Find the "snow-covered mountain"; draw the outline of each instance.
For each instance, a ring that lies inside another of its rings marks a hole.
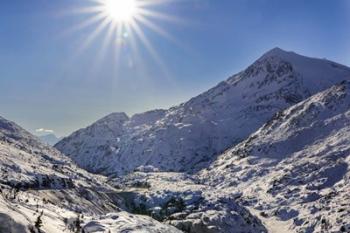
[[[277,114],[263,126],[241,143],[228,150],[217,159],[208,169],[204,169],[201,173],[202,180],[207,184],[221,190],[229,196],[233,192],[242,191],[242,196],[239,201],[250,208],[253,213],[259,213],[260,217],[271,232],[350,232],[350,112],[350,81],[343,82],[313,96]]]
[[[129,117],[124,113],[113,113],[63,139],[53,148],[12,122],[0,117],[0,232],[36,232],[38,219],[42,220],[41,230],[48,233],[79,232],[80,227],[85,233],[100,232],[154,232],[227,233],[334,232],[350,232],[350,68],[325,60],[305,57],[276,48],[268,52],[246,69],[206,92],[178,106],[165,110],[154,110]],[[81,168],[97,173],[108,174],[108,178],[101,175],[91,174]]]
[[[216,158],[216,156],[228,148],[240,142],[260,127],[276,113],[305,99],[312,95],[346,79],[350,79],[350,72],[349,68],[327,60],[310,58],[276,48],[265,54],[245,70],[220,83],[215,87],[187,102],[166,110],[158,110],[147,112],[129,117],[124,113],[114,113],[100,120],[86,128],[77,131],[59,142],[55,147],[78,163],[81,167],[93,172],[108,174],[125,174],[141,166],[152,166],[159,171],[179,171],[192,172],[204,167]]]
[[[126,212],[125,202],[116,189],[107,184],[105,177],[90,174],[76,166],[72,160],[50,146],[39,141],[39,139],[12,122],[0,117],[0,233],[38,233],[39,227],[41,233],[82,232],[77,228],[84,229],[84,233],[97,232],[106,232],[110,230],[114,232],[137,232],[141,228],[147,232],[166,232],[177,233],[182,232],[172,226],[158,222],[150,217],[131,214]]]
[[[49,133],[51,134],[47,134],[38,136],[41,141],[48,144],[52,146],[56,144],[58,141],[59,143],[60,138],[58,138],[55,134]]]
[[[233,198],[216,195],[212,195],[214,191],[208,186],[198,184],[196,180],[189,175],[170,173],[151,173],[149,168],[145,167],[127,177],[116,177],[109,180],[105,177],[91,174],[77,167],[72,160],[48,145],[39,141],[39,139],[12,122],[0,117],[0,233],[59,233],[66,232],[103,233],[107,232],[116,233],[128,232],[167,233],[178,233],[182,232],[203,233],[224,232],[229,233],[266,231],[260,220],[251,214],[246,208],[235,202]]]
[[[0,131],[1,175],[1,183],[17,189],[69,189],[85,182],[93,185],[97,185],[102,182],[103,183],[102,177],[89,174],[85,170],[78,168],[72,160],[48,145],[39,141],[39,139],[12,122],[0,117]]]

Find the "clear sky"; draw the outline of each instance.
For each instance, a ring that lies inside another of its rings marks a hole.
[[[125,29],[118,34],[105,28],[95,33],[101,24],[102,20],[89,24],[95,13],[88,12],[82,13],[82,9],[86,9],[96,4],[86,0],[2,0],[0,6],[0,115],[16,122],[32,132],[40,128],[52,130],[59,136],[66,135],[79,128],[84,127],[101,117],[112,112],[124,112],[131,114],[157,108],[166,108],[182,102],[198,94],[246,67],[266,51],[276,46],[314,57],[323,57],[350,66],[350,0],[158,0],[158,4],[145,7],[154,14],[146,17],[148,23],[136,23],[149,44],[145,43],[139,36]],[[116,38],[110,40],[112,33]]]

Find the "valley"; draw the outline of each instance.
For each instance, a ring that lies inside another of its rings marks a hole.
[[[62,139],[53,147],[43,142],[13,122],[0,117],[0,233],[41,233],[82,232],[86,233],[149,232],[225,233],[328,232],[350,232],[350,68],[324,59],[311,58],[274,48],[263,55],[246,69],[232,76],[206,92],[170,109],[156,110],[129,116],[124,113],[113,113]]]

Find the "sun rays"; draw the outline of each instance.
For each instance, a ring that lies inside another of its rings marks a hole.
[[[96,63],[100,63],[109,48],[113,47],[116,64],[117,68],[124,59],[121,55],[121,51],[123,47],[128,46],[128,55],[130,57],[140,56],[140,46],[144,47],[159,66],[165,75],[170,75],[166,67],[151,40],[146,35],[144,31],[146,29],[155,33],[178,46],[180,43],[172,35],[157,24],[158,21],[174,22],[177,23],[180,21],[176,17],[154,10],[154,6],[165,4],[169,1],[167,0],[89,0],[89,6],[82,7],[73,13],[87,16],[81,23],[72,27],[69,32],[78,32],[90,27],[94,29],[86,36],[78,49],[77,55],[88,49],[91,44],[99,37],[103,38],[99,50],[96,55]],[[133,62],[126,61],[131,64]]]

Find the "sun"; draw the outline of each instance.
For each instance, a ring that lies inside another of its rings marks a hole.
[[[105,11],[108,16],[113,20],[117,22],[129,22],[136,16],[137,12],[137,7],[136,0],[105,0],[104,7],[105,5]]]
[[[124,57],[128,57],[128,66],[132,68],[134,61],[140,61],[139,64],[141,64],[141,46],[145,49],[157,64],[167,77],[169,73],[163,60],[159,55],[157,50],[153,43],[149,39],[147,35],[152,32],[182,48],[182,44],[175,38],[156,23],[161,22],[187,23],[180,19],[174,16],[160,12],[159,9],[162,9],[165,4],[173,0],[83,0],[84,4],[80,7],[73,11],[74,14],[85,15],[84,20],[78,24],[72,26],[66,33],[70,33],[83,30],[86,30],[94,24],[94,29],[87,35],[77,48],[76,56],[81,54],[94,42],[102,42],[96,54],[95,68],[103,63],[107,53],[112,52],[115,63],[115,69],[118,70],[119,64],[125,61]],[[149,33],[144,33],[146,29]],[[97,40],[98,37],[103,40]]]

